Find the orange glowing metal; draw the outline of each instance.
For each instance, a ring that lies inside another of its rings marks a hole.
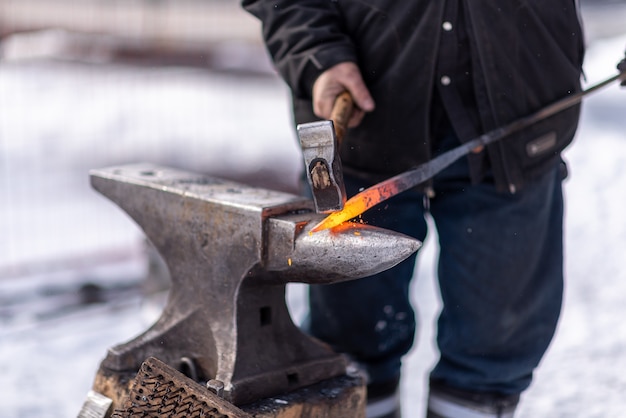
[[[402,191],[401,187],[394,181],[385,181],[369,188],[359,193],[348,200],[345,204],[343,210],[331,214],[322,220],[321,222],[311,229],[311,232],[316,232],[327,229],[336,227],[344,222],[356,217],[372,207]]]

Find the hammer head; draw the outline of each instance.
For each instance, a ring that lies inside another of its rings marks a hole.
[[[346,196],[341,163],[333,121],[327,120],[297,125],[297,130],[303,153],[308,182],[311,187],[316,213],[329,213],[341,210],[346,200]]]

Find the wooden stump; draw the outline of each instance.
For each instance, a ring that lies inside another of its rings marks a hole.
[[[138,373],[134,376],[110,373],[101,368],[96,377],[93,390],[113,400],[111,418],[163,417],[180,418],[187,417],[228,418],[365,418],[366,395],[365,386],[362,378],[358,376],[339,376],[283,395],[265,399],[254,403],[237,407],[223,399],[215,393],[155,358],[149,358],[142,365]]]

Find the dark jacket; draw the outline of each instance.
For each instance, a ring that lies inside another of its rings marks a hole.
[[[302,123],[319,119],[313,114],[310,101],[313,83],[318,75],[335,64],[346,61],[357,62],[376,103],[376,110],[365,117],[361,125],[349,131],[341,146],[343,167],[376,176],[390,176],[430,160],[429,117],[444,7],[443,0],[242,0],[243,7],[262,21],[264,38],[278,70],[293,91],[295,122]],[[488,131],[531,113],[556,100],[579,91],[584,45],[575,0],[461,0],[466,13],[465,18],[471,45],[476,100],[483,129]],[[580,109],[576,106],[541,122],[522,132],[488,147],[489,159],[499,190],[518,191],[527,180],[545,172],[560,159],[560,152],[573,140]]]

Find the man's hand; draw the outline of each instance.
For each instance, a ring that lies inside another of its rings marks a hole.
[[[343,62],[332,67],[324,72],[318,77],[313,86],[313,109],[315,114],[321,118],[329,120],[335,99],[339,94],[346,90],[350,93],[354,101],[355,105],[352,115],[348,123],[348,127],[355,127],[360,123],[366,112],[370,112],[374,110],[375,104],[363,80],[359,69],[355,63],[349,62]]]

